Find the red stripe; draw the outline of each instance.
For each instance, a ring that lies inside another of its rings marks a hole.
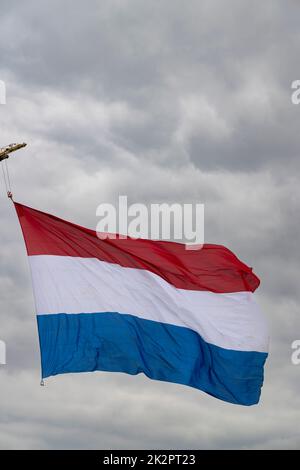
[[[96,232],[58,218],[52,215],[15,203],[15,207],[20,221],[26,245],[28,255],[52,255],[93,258],[127,267],[147,270],[158,275],[177,288],[191,290],[204,290],[220,293],[246,291],[254,291],[259,285],[260,281],[250,268],[243,263],[228,249],[220,245],[205,244],[201,250],[186,250],[184,244],[162,241],[155,241],[144,239],[112,239],[100,240],[97,236]]]

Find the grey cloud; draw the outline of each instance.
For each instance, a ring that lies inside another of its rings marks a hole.
[[[30,142],[28,148],[10,160],[9,165],[16,200],[92,228],[97,224],[95,209],[100,202],[117,202],[118,194],[127,194],[130,202],[204,202],[206,213],[206,242],[225,244],[256,270],[262,281],[258,297],[271,326],[271,352],[266,368],[266,377],[260,405],[246,409],[222,403],[198,391],[171,384],[152,382],[145,378],[103,373],[62,376],[50,379],[44,389],[39,387],[39,356],[33,297],[23,240],[13,209],[4,196],[0,197],[0,336],[8,344],[8,364],[0,367],[0,448],[299,448],[299,367],[290,362],[291,342],[300,335],[299,306],[299,234],[298,135],[300,108],[291,104],[291,82],[299,78],[297,60],[299,37],[297,1],[226,1],[190,1],[185,4],[178,0],[158,2],[142,0],[90,0],[87,4],[78,0],[21,2],[1,0],[0,78],[7,83],[7,105],[0,107],[0,127],[3,144],[20,139]]]
[[[189,95],[204,96],[209,104],[231,130],[230,134],[217,139],[209,133],[204,122],[186,123],[187,132],[181,143],[192,161],[202,169],[226,168],[235,169],[265,167],[272,161],[284,168],[287,162],[298,167],[297,148],[297,133],[299,114],[290,102],[290,84],[297,74],[294,55],[298,37],[298,26],[288,9],[282,9],[279,2],[265,2],[263,7],[258,3],[260,15],[256,6],[234,1],[226,9],[218,2],[190,2],[183,10],[181,2],[139,2],[91,1],[88,8],[80,2],[65,1],[63,8],[61,2],[28,2],[23,5],[12,1],[3,13],[2,52],[6,66],[15,71],[28,89],[36,89],[68,92],[81,90],[83,101],[86,96],[112,101],[125,100],[133,110],[142,110],[148,118],[141,124],[112,126],[118,140],[129,149],[151,159],[148,151],[165,151],[184,119],[179,100]],[[78,136],[64,125],[60,132],[74,141]],[[101,145],[93,138],[91,144],[93,151],[101,152]],[[15,33],[12,38],[9,32],[13,26]],[[198,112],[203,108],[200,100]],[[217,126],[213,120],[211,126]]]

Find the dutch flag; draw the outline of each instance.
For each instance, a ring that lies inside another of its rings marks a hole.
[[[36,305],[43,378],[60,374],[100,370],[137,374],[142,372],[149,378],[191,386],[230,403],[249,405],[258,403],[263,381],[263,368],[267,356],[268,334],[264,318],[252,294],[259,285],[259,280],[249,267],[243,263],[228,249],[219,245],[205,244],[201,250],[186,250],[184,244],[143,239],[99,239],[96,232],[20,204],[15,203],[26,245],[31,271]]]

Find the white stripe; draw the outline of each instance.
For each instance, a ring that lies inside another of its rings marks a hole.
[[[206,291],[194,291],[175,288],[157,275],[145,270],[126,268],[92,258],[82,258],[46,255],[29,256],[31,267],[37,311],[38,314],[115,312],[134,315],[140,318],[186,327],[196,331],[207,342],[228,349],[251,351],[267,351],[268,337],[265,321],[251,293],[247,292],[224,294],[218,294]]]

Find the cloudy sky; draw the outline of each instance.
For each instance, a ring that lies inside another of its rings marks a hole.
[[[102,373],[66,375],[48,379],[45,387],[40,387],[40,373],[38,340],[30,278],[23,242],[15,213],[2,188],[0,199],[0,338],[7,342],[7,365],[0,367],[0,447],[5,449],[114,448],[247,448],[300,448],[300,367],[291,364],[291,341],[300,338],[299,239],[299,141],[300,107],[291,104],[291,82],[299,78],[299,1],[255,0],[91,0],[87,2],[76,0],[0,0],[0,77],[7,85],[7,105],[0,105],[0,146],[16,141],[26,141],[30,146],[9,161],[15,200],[93,228],[97,225],[96,208],[100,202],[116,202],[119,194],[127,194],[130,202],[205,202],[206,220],[206,242],[225,244],[254,269],[262,281],[257,296],[270,324],[271,344],[261,401],[257,406],[248,408],[224,403],[193,389],[174,384],[151,381],[143,376]]]

